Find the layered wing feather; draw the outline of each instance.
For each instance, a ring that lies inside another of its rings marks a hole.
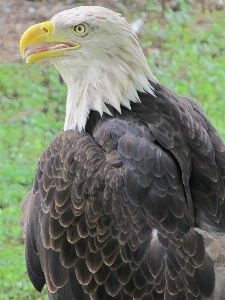
[[[198,105],[188,98],[179,98],[159,85],[155,86],[156,97],[145,94],[141,94],[142,104],[133,105],[132,111],[124,108],[120,116],[114,112],[114,117],[99,118],[94,112],[90,114],[86,132],[66,131],[59,135],[42,154],[38,164],[33,187],[24,202],[24,217],[23,224],[25,236],[27,270],[33,284],[40,292],[46,281],[50,299],[161,299],[165,300],[186,299],[206,299],[213,293],[215,282],[214,265],[216,260],[210,251],[207,255],[205,246],[206,238],[202,231],[196,231],[195,226],[208,231],[212,228],[224,233],[224,200],[225,148],[222,141]]]

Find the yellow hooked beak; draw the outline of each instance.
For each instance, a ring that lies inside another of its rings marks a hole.
[[[27,63],[35,62],[40,60],[54,57],[61,56],[65,53],[65,50],[74,50],[79,48],[82,46],[76,42],[72,42],[56,37],[56,35],[52,36],[54,28],[52,21],[47,21],[45,22],[36,24],[27,29],[22,36],[20,42],[20,52],[22,57],[25,58]]]

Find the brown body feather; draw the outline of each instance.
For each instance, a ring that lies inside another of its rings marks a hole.
[[[25,234],[26,258],[28,273],[35,288],[40,291],[47,284],[50,299],[104,300],[109,299],[177,300],[224,299],[224,284],[218,283],[217,268],[220,264],[218,256],[213,256],[211,232],[217,232],[222,238],[225,230],[224,178],[225,174],[225,146],[222,140],[197,103],[190,99],[177,96],[159,84],[153,84],[156,97],[149,94],[139,94],[142,103],[132,104],[131,110],[123,108],[120,115],[109,105],[113,117],[104,115],[102,119],[97,112],[91,111],[86,126],[86,131],[68,130],[57,136],[41,155],[37,168],[33,187],[23,205],[23,225]],[[217,248],[222,261],[225,256],[218,240]]]

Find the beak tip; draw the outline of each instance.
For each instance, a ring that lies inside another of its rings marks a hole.
[[[20,53],[22,57],[27,63],[31,62],[29,58],[25,58],[25,50],[27,46],[32,45],[39,44],[39,43],[49,39],[49,34],[50,36],[53,29],[53,25],[52,21],[47,21],[45,22],[39,23],[32,26],[27,29],[23,34],[20,40]]]
[[[24,48],[20,43],[20,54],[24,60],[25,55],[24,51],[25,49]]]

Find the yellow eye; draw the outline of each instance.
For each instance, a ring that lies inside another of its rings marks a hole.
[[[88,28],[86,24],[81,24],[74,26],[73,31],[74,29],[74,32],[78,35],[84,35],[87,31]]]

